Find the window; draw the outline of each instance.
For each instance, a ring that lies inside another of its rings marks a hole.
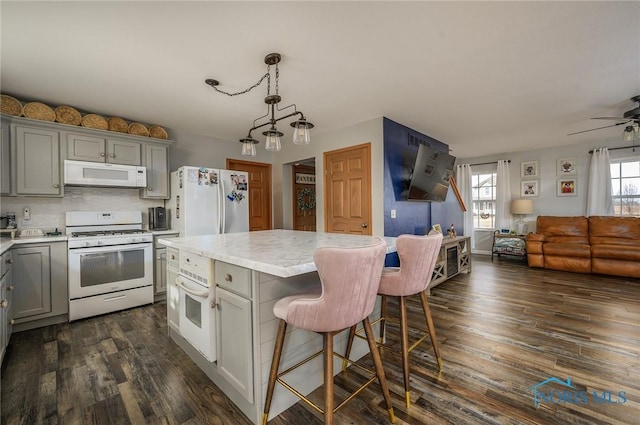
[[[615,215],[624,216],[640,216],[640,160],[635,159],[631,160],[619,160],[611,163],[610,167],[611,171],[612,195]]]
[[[472,175],[473,218],[475,229],[495,229],[495,223],[496,187],[496,182],[497,172],[490,173],[480,173]]]

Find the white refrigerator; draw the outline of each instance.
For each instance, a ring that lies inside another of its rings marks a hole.
[[[248,172],[190,166],[184,166],[171,173],[171,198],[168,204],[171,216],[171,228],[179,231],[181,236],[189,236],[238,232],[249,231],[248,185]]]

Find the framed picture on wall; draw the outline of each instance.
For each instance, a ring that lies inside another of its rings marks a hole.
[[[539,177],[539,161],[522,161],[521,164],[521,178],[530,178]]]
[[[561,178],[557,180],[557,196],[577,196],[576,179],[572,178]]]
[[[539,185],[538,180],[527,180],[521,182],[521,197],[537,197],[539,190]]]
[[[561,176],[576,175],[576,158],[561,158],[557,160],[557,175]]]

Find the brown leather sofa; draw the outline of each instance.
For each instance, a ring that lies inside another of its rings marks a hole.
[[[538,216],[536,234],[529,234],[527,238],[527,254],[529,266],[583,273],[593,273],[640,278],[640,218],[630,217],[593,216],[588,218],[583,216],[573,217]]]

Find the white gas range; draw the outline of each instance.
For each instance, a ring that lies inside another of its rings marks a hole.
[[[66,234],[71,236],[68,241],[69,317],[70,321],[151,303],[153,302],[153,235],[142,229],[142,213],[138,211],[81,211],[66,213]]]

